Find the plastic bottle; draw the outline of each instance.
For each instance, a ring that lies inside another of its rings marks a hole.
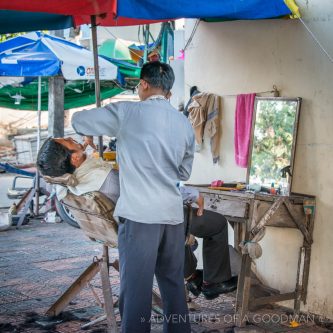
[[[285,196],[289,194],[289,184],[286,177],[282,177],[284,178],[281,178],[281,195]]]

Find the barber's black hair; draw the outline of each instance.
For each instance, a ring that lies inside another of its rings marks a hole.
[[[64,175],[66,173],[72,173],[75,171],[75,167],[70,163],[71,157],[71,151],[56,141],[52,138],[48,138],[44,143],[40,149],[38,153],[37,160],[37,167],[41,174],[47,176],[56,177]]]
[[[144,64],[141,70],[140,79],[147,81],[152,87],[161,89],[166,93],[170,91],[173,85],[175,80],[175,76],[172,67],[167,64],[157,61],[151,62]]]

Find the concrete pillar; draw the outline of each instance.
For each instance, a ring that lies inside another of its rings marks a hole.
[[[49,83],[48,106],[48,136],[57,137],[64,137],[64,78],[61,76],[49,77]]]

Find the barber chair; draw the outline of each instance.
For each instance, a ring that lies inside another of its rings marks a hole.
[[[106,319],[108,327],[107,333],[117,333],[118,331],[114,309],[115,305],[112,298],[112,288],[109,277],[109,271],[110,265],[119,272],[119,264],[118,260],[109,263],[109,247],[117,247],[117,232],[118,226],[113,218],[114,206],[113,202],[100,192],[91,192],[80,196],[76,196],[70,193],[66,197],[62,202],[68,209],[75,218],[85,235],[93,241],[100,243],[103,247],[103,254],[101,258],[95,258],[92,264],[84,271],[55,303],[47,310],[46,314],[54,316],[58,315],[70,302],[94,277],[99,271],[101,278],[103,295],[104,299],[104,307],[105,314],[99,318],[81,327],[86,328],[90,326]],[[162,312],[162,303],[159,295],[153,291],[153,310],[161,315]]]

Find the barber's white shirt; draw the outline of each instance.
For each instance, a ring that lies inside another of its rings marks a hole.
[[[146,223],[177,224],[183,222],[183,201],[177,184],[182,180],[188,180],[190,176],[194,154],[194,134],[193,129],[187,118],[170,105],[168,101],[158,96],[154,96],[142,102],[124,102],[112,103],[103,107],[74,113],[72,117],[72,125],[76,132],[83,135],[97,136],[104,135],[117,137],[117,161],[119,165],[120,189],[120,196],[115,209],[114,216],[126,218],[137,222]]]

